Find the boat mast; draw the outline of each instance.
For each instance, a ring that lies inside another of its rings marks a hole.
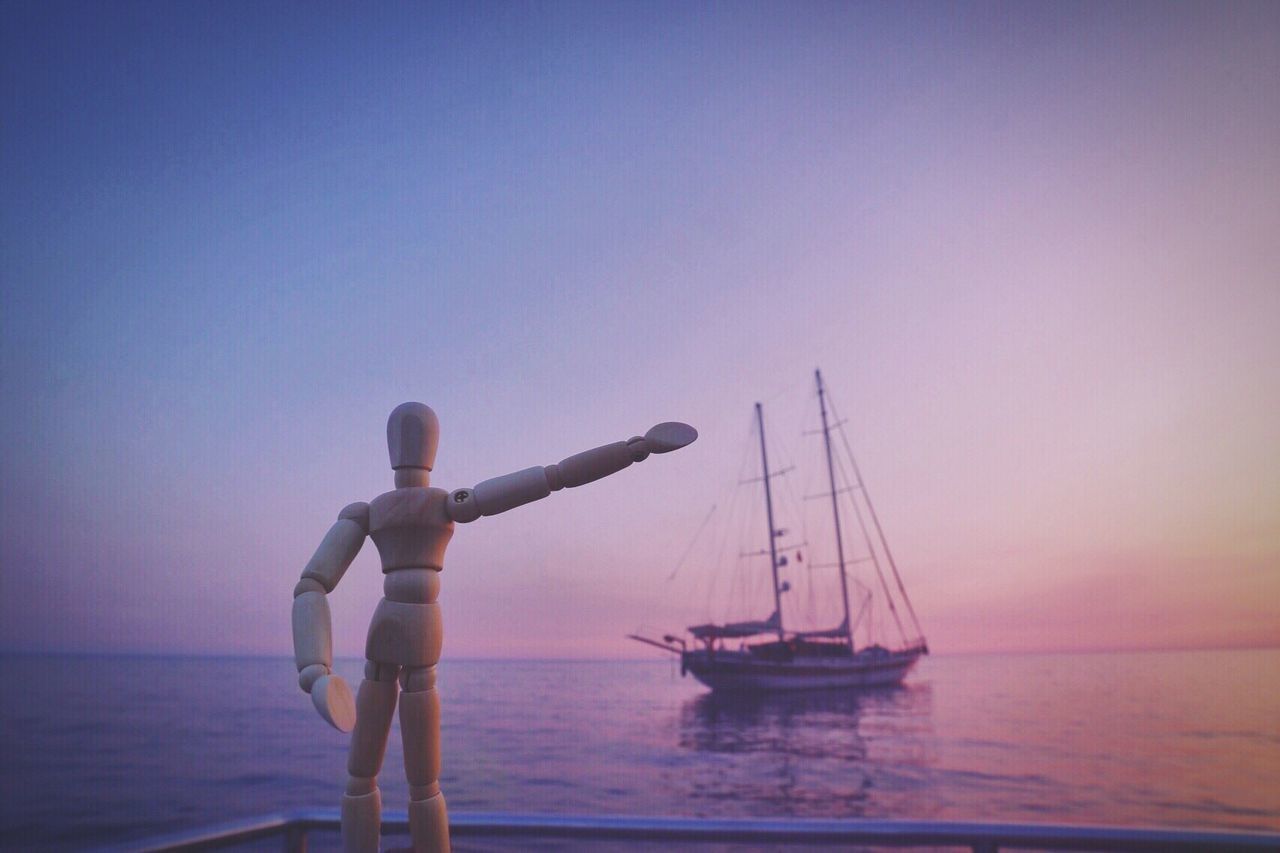
[[[762,410],[762,404],[757,402],[755,406],[760,436],[762,464],[762,470],[766,501],[766,510],[769,533],[768,539],[775,603],[778,626],[777,633],[780,641],[784,639],[783,631],[779,580],[778,575],[778,562],[775,537],[776,533],[772,507],[770,481],[770,475],[767,458]]]
[[[834,467],[825,399],[825,393],[820,370],[815,369],[815,377],[820,407],[823,435],[829,476],[836,541],[838,567],[841,585],[844,618],[850,650],[854,647],[853,626],[850,614],[850,608],[839,512],[838,507],[838,495],[834,473]]]

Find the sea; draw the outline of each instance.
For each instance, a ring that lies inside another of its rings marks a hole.
[[[444,707],[442,783],[451,811],[650,816],[883,818],[1280,830],[1280,649],[1233,651],[935,656],[925,658],[901,687],[857,692],[830,691],[751,698],[714,696],[667,659],[618,661],[442,660],[438,679]],[[293,662],[285,658],[7,656],[0,657],[0,842],[7,849],[84,849],[289,809],[338,806],[345,778],[346,737],[323,723],[297,685]],[[399,733],[393,730],[380,782],[386,809],[405,809],[407,798]],[[362,662],[339,661],[337,671],[357,685]]]

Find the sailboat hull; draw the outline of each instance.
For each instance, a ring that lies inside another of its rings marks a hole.
[[[921,648],[875,654],[861,653],[841,658],[799,657],[789,661],[762,660],[746,651],[710,651],[699,649],[685,652],[682,656],[682,668],[714,691],[768,691],[878,687],[899,685],[924,652]]]

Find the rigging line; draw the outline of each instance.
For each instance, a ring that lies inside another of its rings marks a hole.
[[[791,517],[793,528],[798,520],[801,534],[794,544],[786,546],[785,550],[791,552],[788,556],[789,563],[794,560],[796,551],[808,547],[809,539],[807,533],[807,518],[803,510],[803,506],[796,496],[795,484],[789,478],[784,483],[785,501],[787,514]],[[809,588],[809,611],[807,615],[811,620],[814,618],[812,602],[814,591],[812,584],[807,584]],[[793,576],[793,586],[800,581],[800,575],[788,564],[788,574]],[[783,450],[789,452],[790,448],[784,443]],[[796,590],[797,598],[800,591]],[[791,459],[797,458],[792,454]]]
[[[749,613],[748,618],[755,618],[753,604],[757,596],[756,574],[745,569],[742,558],[732,560],[730,592],[723,602],[724,621],[730,621],[730,617]],[[750,541],[754,531],[758,530],[757,522],[763,509],[761,502],[756,500],[754,487],[748,492],[747,487],[740,483],[736,488],[735,496],[741,500],[743,508],[735,535],[735,545]],[[742,470],[747,470],[749,465],[754,464],[754,452],[759,434],[757,419],[752,416],[743,454]],[[726,541],[726,551],[730,545]]]
[[[863,482],[854,456],[843,428],[840,428],[841,437],[853,468],[857,484],[867,504],[871,516],[897,584],[903,598],[916,631],[916,637],[920,638],[924,635],[900,575],[868,493]],[[835,411],[834,402],[831,408]]]
[[[671,573],[668,577],[667,581],[673,580],[680,569],[691,552],[698,539],[706,527],[717,508],[717,504],[713,504],[695,533],[693,538],[687,547]]]
[[[807,451],[807,462],[806,469],[810,475],[804,486],[804,493],[800,498],[804,503],[803,517],[807,536],[807,523],[818,512],[809,503],[809,493],[815,488],[821,489],[820,483],[826,483],[821,472],[824,468],[821,447],[812,441],[804,441]],[[810,558],[807,565],[811,598],[817,594],[817,578],[811,569],[829,564],[821,563],[828,553],[815,546],[810,549]],[[802,436],[821,435],[822,429],[813,430],[809,428],[813,417],[813,412],[818,410],[816,392],[812,390],[808,393],[808,403],[804,408],[805,415],[800,424]],[[831,587],[828,583],[823,590],[823,602],[829,605]],[[829,615],[830,607],[826,607],[822,615],[823,624],[830,624]],[[827,540],[824,547],[834,547],[834,540]],[[814,604],[815,620],[817,608]],[[825,521],[821,526],[825,528]]]
[[[728,581],[728,590],[720,599],[721,607],[713,610],[712,602],[724,576],[726,555],[731,537],[736,544],[742,541],[742,532],[736,524],[742,505],[742,485],[738,483],[730,489],[727,514],[722,528],[718,546],[715,550],[715,562],[712,576],[706,590],[706,596],[701,612],[691,618],[715,620],[717,613],[725,613],[724,606],[726,602],[731,603],[737,580],[737,559],[731,562]],[[741,481],[751,454],[755,420],[751,418],[735,481]]]
[[[753,416],[750,422],[747,439],[744,443],[742,454],[738,468],[738,480],[742,481],[749,470],[754,470],[754,465],[753,460],[754,456],[753,452],[757,427]]]
[[[809,541],[807,533],[807,517],[803,510],[803,506],[796,495],[797,484],[793,482],[793,478],[784,478],[781,498],[785,516],[790,519],[792,530],[798,525],[800,529],[799,540],[793,540],[793,544],[779,545],[779,551],[788,551],[787,573],[790,577],[792,598],[797,610],[800,610],[800,586],[802,576],[791,563],[799,549],[808,547]],[[794,468],[799,455],[793,450],[788,441],[789,432],[779,429],[773,429],[771,433],[775,438],[775,447],[780,447],[779,461],[788,460]],[[804,615],[812,625],[816,618],[815,585],[809,582],[805,573],[807,598],[804,602]],[[783,523],[780,518],[779,527]]]
[[[698,539],[701,535],[718,506],[718,503],[714,503],[705,518],[670,575],[666,578],[666,582],[670,582],[675,579],[676,574],[683,565],[691,553]],[[692,599],[696,599],[701,584],[696,579],[684,597],[684,607],[679,608],[681,618],[686,620],[689,615],[688,610],[688,602]],[[646,620],[653,618],[654,612],[661,602],[654,602],[646,616]],[[710,578],[707,578],[704,571],[702,581],[713,583],[714,579],[715,568],[713,567]],[[668,598],[667,610],[669,616],[671,612],[670,599]]]
[[[813,544],[806,544],[810,558],[802,563],[798,561],[793,569],[795,595],[799,598],[799,585],[803,584],[805,594],[804,599],[804,611],[807,623],[811,628],[820,624],[826,614],[820,610],[821,603],[815,576],[808,570],[813,558]],[[807,447],[807,443],[801,440],[793,457],[805,475],[804,482],[787,484],[787,493],[793,515],[798,519],[802,542],[809,543],[808,528],[809,515],[805,503],[797,498],[796,487],[799,487],[801,496],[808,491],[808,484],[813,475],[812,465],[804,464],[803,452]]]
[[[818,586],[818,579],[811,570],[814,561],[815,547],[809,546],[809,558],[805,563],[805,572],[802,573],[805,579],[808,592],[808,613],[811,625],[816,625],[821,620],[825,620],[826,610],[820,606],[826,603],[826,585],[820,594]],[[808,477],[802,488],[802,499],[798,501],[803,535],[806,542],[810,541],[808,533],[808,523],[812,514],[807,502],[803,500],[803,494],[808,492],[814,480],[818,476],[815,465],[810,464],[805,466]],[[808,455],[812,459],[811,444],[802,440],[800,446],[810,451]],[[808,405],[803,407],[807,415]],[[803,418],[800,425],[804,426]]]
[[[717,555],[717,565],[716,588],[710,592],[703,612],[705,616],[713,620],[718,615],[723,615],[724,602],[732,596],[737,576],[737,561],[730,558],[730,541],[737,543],[741,524],[742,506],[738,487],[734,489],[730,506],[731,514],[724,526]],[[719,606],[713,606],[713,600],[717,602]],[[722,590],[723,585],[728,587]]]
[[[800,542],[808,543],[807,530],[807,520],[801,509],[802,505],[796,496],[796,490],[791,478],[785,478],[782,483],[785,493],[783,503],[794,528],[797,518],[801,529]],[[791,462],[787,470],[794,468],[797,456],[787,442],[785,433],[777,429],[773,429],[770,434],[774,436],[775,447],[781,447],[779,463],[785,459]],[[786,546],[780,546],[787,550],[791,549]]]
[[[707,590],[707,595],[701,612],[697,618],[714,618],[715,612],[712,608],[712,602],[724,576],[726,557],[731,538],[736,542],[739,532],[735,524],[738,520],[741,509],[741,487],[734,487],[730,493],[728,513],[723,526],[716,551],[716,559],[712,581]],[[732,561],[728,570],[729,574],[728,580],[730,588],[727,594],[731,595],[736,569],[736,561]]]
[[[783,484],[786,493],[788,510],[793,519],[799,518],[801,527],[801,541],[807,541],[807,526],[804,514],[800,511],[801,503],[796,496],[796,488],[789,477]],[[797,457],[790,453],[790,448],[784,444],[783,449],[793,461]]]
[[[906,633],[903,627],[895,605],[894,599],[890,591],[878,557],[856,497],[851,491],[849,495],[849,502],[862,533],[878,578],[884,592],[886,603],[896,625],[904,645],[906,644]],[[837,456],[835,461],[845,482],[850,482],[845,468],[843,459]]]
[[[846,433],[841,429],[841,438],[852,465],[857,482],[857,486],[862,493],[896,582],[898,588],[902,596],[915,629],[917,639],[923,636],[922,630],[888,543],[881,526],[869,494],[862,479]]]
[[[753,558],[740,558],[735,564],[735,579],[740,593],[735,602],[733,612],[740,615],[739,618],[758,618],[753,613],[760,608],[754,606],[762,590],[767,590],[769,586],[767,580],[772,575],[768,572],[759,572]],[[739,530],[739,542],[749,542],[758,536],[758,527],[765,524],[765,509],[762,502],[753,494],[745,500],[747,508]],[[771,602],[774,596],[771,591],[767,597]],[[767,556],[768,550],[760,552]]]
[[[866,613],[872,597],[872,591],[862,583],[856,579],[851,579],[859,591],[861,600],[858,614],[850,628],[850,633],[853,634],[861,623],[863,617]],[[873,644],[873,639],[868,632],[868,645]]]
[[[837,552],[836,539],[830,521],[830,508],[806,499],[806,503],[810,517],[814,520],[815,526],[825,530],[825,534],[814,534],[822,544],[821,549],[814,548],[810,556],[810,569],[837,565]],[[817,441],[810,441],[811,453],[809,458],[814,472],[813,488],[822,491],[825,487],[826,477],[826,468],[820,436]],[[840,581],[838,575],[821,572],[812,573],[823,577],[827,584],[825,588],[832,597],[842,599],[836,603],[842,607],[843,595],[838,585]],[[813,409],[817,409],[816,394]],[[846,568],[850,565],[846,559]],[[821,429],[816,434],[821,436]]]
[[[765,499],[767,542],[770,553],[770,574],[775,612],[778,617],[776,624],[778,640],[784,640],[782,605],[776,542],[778,529],[774,516],[769,474],[770,470],[767,455],[767,445],[762,403],[757,401],[754,407],[759,430],[761,462]]]
[[[692,612],[687,613],[686,620],[703,620],[711,615],[711,604],[714,594],[720,583],[723,571],[724,559],[723,536],[719,546],[713,550],[714,561],[712,565],[712,570],[704,586],[705,594],[702,606],[696,613]],[[734,510],[731,502],[728,513],[730,521],[726,523],[731,523]]]
[[[724,621],[729,622],[733,617],[742,618],[742,614],[748,613],[756,596],[755,577],[746,567],[741,556],[732,562],[730,592],[722,606]],[[761,509],[760,502],[756,499],[754,486],[748,494],[741,477],[737,489],[743,500],[743,512],[735,532],[737,546],[753,540],[753,533],[757,530],[756,521]],[[744,449],[740,474],[759,467],[755,451],[759,438],[759,425],[756,418],[752,416]]]
[[[702,619],[710,615],[710,607],[714,591],[718,585],[723,568],[724,556],[724,543],[727,537],[723,535],[717,537],[719,542],[714,544],[711,553],[712,561],[710,574],[705,577],[703,586],[705,590],[705,598],[702,608],[696,612],[686,612],[685,621]],[[735,505],[736,489],[729,492],[726,525],[731,525],[735,512]]]
[[[894,597],[891,592],[878,554],[866,525],[864,515],[854,495],[850,492],[849,499],[849,504],[862,532],[869,556],[884,594],[885,602],[903,643],[906,644],[906,633],[898,613]],[[837,464],[840,468],[842,476],[847,476],[842,460],[837,457]],[[869,619],[868,630],[872,630],[873,624]]]

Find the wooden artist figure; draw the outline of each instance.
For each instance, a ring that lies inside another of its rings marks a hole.
[[[395,408],[388,421],[387,437],[395,488],[366,503],[353,503],[344,508],[306,566],[294,591],[292,628],[299,683],[324,719],[343,732],[352,731],[346,791],[342,801],[342,844],[347,851],[376,851],[379,845],[381,800],[376,778],[381,767],[392,720],[398,700],[406,773],[410,789],[409,821],[415,851],[448,851],[449,839],[445,801],[440,789],[440,701],[435,688],[435,668],[442,646],[442,619],[438,598],[444,554],[456,522],[465,523],[547,497],[552,491],[583,485],[619,471],[654,454],[674,451],[697,439],[696,429],[674,421],[653,426],[645,435],[591,449],[549,466],[535,466],[448,493],[429,484],[439,439],[439,422],[431,407],[410,401]],[[368,536],[375,542],[384,571],[384,596],[375,610],[367,636],[365,676],[354,699],[346,682],[333,672],[332,633],[327,594],[336,587]]]

